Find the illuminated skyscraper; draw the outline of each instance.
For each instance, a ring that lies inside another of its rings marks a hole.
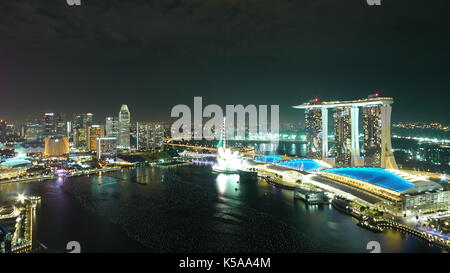
[[[104,137],[104,130],[102,126],[98,125],[91,125],[93,126],[89,127],[88,134],[88,140],[89,138],[88,145],[88,150],[93,151],[95,151],[97,148],[97,139],[100,138]]]
[[[75,114],[73,118],[72,127],[74,129],[78,128],[82,128],[86,129],[92,125],[93,123],[93,114],[91,113],[83,113],[79,114]]]
[[[392,151],[391,142],[391,115],[393,99],[389,97],[380,97],[378,93],[368,97],[367,99],[363,99],[348,101],[338,101],[320,102],[316,99],[294,107],[298,109],[305,109],[307,143],[309,157],[314,158],[326,159],[328,146],[327,129],[328,121],[327,108],[336,109],[334,114],[335,140],[335,147],[336,153],[335,164],[347,166],[360,166],[364,160],[360,157],[359,138],[359,107],[363,108],[364,114],[364,147],[365,155],[364,164],[370,166],[396,169],[397,167]]]
[[[88,129],[82,128],[76,128],[72,130],[73,136],[73,143],[75,148],[79,149],[84,150],[88,148]]]
[[[334,114],[334,126],[335,148],[335,155],[336,153],[335,164],[338,166],[350,166],[352,153],[351,152],[352,140],[351,127],[351,107],[336,107]]]
[[[124,149],[130,149],[130,120],[131,122],[130,113],[128,108],[126,104],[122,105],[119,114],[119,128],[118,143],[118,147]]]
[[[2,141],[6,138],[7,132],[7,122],[3,120],[0,120],[0,141]]]
[[[306,108],[305,111],[305,119],[306,135],[308,143],[307,146],[307,151],[309,158],[320,159],[327,156],[328,145],[327,132],[328,127],[327,122],[327,117],[328,113],[326,108]]]
[[[44,129],[43,122],[40,120],[34,120],[32,121],[28,121],[26,122],[25,139],[28,141],[42,141],[44,137],[43,135]]]
[[[111,117],[106,117],[105,128],[105,133],[106,137],[113,137],[117,138],[119,133],[119,122],[118,117],[113,117],[109,116]]]
[[[112,137],[103,137],[101,138],[97,138],[97,142],[96,146],[97,150],[97,158],[99,159],[112,158],[116,156],[117,150],[117,139]]]
[[[364,162],[366,166],[368,166],[397,169],[397,166],[392,151],[390,127],[391,127],[391,122],[390,118],[392,109],[391,105],[392,101],[381,104],[367,106],[363,108],[364,118],[363,116],[364,128]]]
[[[55,113],[52,112],[48,113],[44,113],[43,123],[44,127],[44,129],[43,133],[44,137],[61,136],[65,136],[67,130],[66,126],[65,115],[62,113]]]
[[[73,116],[72,129],[73,142],[75,147],[79,149],[89,149],[89,128],[92,126],[93,122],[93,114],[91,113],[82,113],[80,114],[76,114]]]
[[[162,146],[163,144],[165,129],[164,124],[157,122],[148,122],[146,123],[142,122],[138,122],[136,128],[137,126],[137,137],[138,149],[149,149]]]

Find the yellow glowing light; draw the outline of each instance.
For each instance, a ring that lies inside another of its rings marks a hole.
[[[21,202],[22,204],[24,202],[26,198],[24,194],[18,194],[17,201]]]

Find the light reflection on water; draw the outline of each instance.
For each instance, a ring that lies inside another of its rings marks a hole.
[[[219,173],[216,179],[217,189],[219,193],[223,195],[225,193],[227,193],[233,195],[237,192],[236,189],[237,189],[240,176],[237,174],[225,174],[221,173],[220,175]]]
[[[8,193],[15,195],[19,192],[43,196],[39,219],[39,237],[51,249],[64,249],[64,242],[75,240],[82,241],[85,251],[146,251],[169,252],[367,252],[366,243],[370,241],[380,241],[383,252],[417,252],[438,251],[429,247],[425,242],[395,231],[388,231],[382,234],[376,234],[358,227],[354,219],[333,209],[329,205],[309,206],[300,200],[294,200],[292,191],[280,189],[260,180],[234,174],[212,174],[210,167],[194,166],[184,166],[172,169],[145,167],[85,177],[71,177],[61,181],[57,180],[37,183],[0,185],[0,201],[8,197]]]

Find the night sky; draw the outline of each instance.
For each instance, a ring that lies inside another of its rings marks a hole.
[[[69,7],[64,0],[0,0],[0,119],[21,120],[40,116],[44,111],[79,112],[93,112],[99,122],[108,114],[117,114],[122,103],[128,104],[133,120],[168,120],[171,108],[177,104],[193,105],[193,96],[203,96],[204,104],[280,104],[281,121],[302,121],[300,111],[290,108],[318,95],[322,100],[362,98],[376,91],[395,98],[393,121],[436,121],[449,123],[450,79],[450,8],[447,0],[420,1],[404,0],[382,0],[382,6],[368,6],[365,0],[92,0],[83,0],[80,7]]]

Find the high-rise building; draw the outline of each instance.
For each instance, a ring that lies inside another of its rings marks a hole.
[[[119,128],[118,143],[118,147],[122,149],[130,149],[130,123],[131,119],[130,116],[130,112],[127,106],[128,105],[122,105],[119,114]]]
[[[0,141],[4,141],[5,137],[6,139],[7,131],[7,122],[3,120],[0,120]]]
[[[108,116],[110,117],[106,117],[105,128],[105,133],[106,137],[113,137],[117,138],[119,133],[119,122],[118,117],[112,116]]]
[[[381,108],[378,106],[368,106],[363,109],[364,143],[363,147],[364,151],[364,162],[366,166],[381,166]]]
[[[116,156],[117,152],[117,139],[113,137],[100,137],[102,138],[97,138],[97,142],[96,146],[97,150],[97,158],[99,159],[112,158]]]
[[[348,101],[338,101],[320,102],[316,99],[306,103],[293,107],[299,109],[305,109],[306,127],[306,132],[308,144],[308,151],[309,157],[314,158],[327,159],[328,139],[327,133],[328,119],[327,109],[335,109],[334,117],[335,145],[336,156],[334,164],[339,165],[343,165],[360,166],[363,161],[365,165],[384,168],[396,169],[397,167],[392,151],[390,125],[391,127],[391,115],[393,99],[389,97],[380,97],[378,93],[368,97],[367,99],[363,99]],[[359,131],[359,107],[363,108],[364,114],[364,150],[366,159],[360,158]]]
[[[72,127],[71,130],[72,134],[72,138],[74,145],[75,148],[86,150],[84,149],[89,149],[89,128],[92,126],[93,122],[93,114],[91,113],[81,113],[79,114],[75,114],[73,117]]]
[[[62,113],[46,112],[48,113],[44,113],[43,122],[44,127],[44,131],[43,133],[45,137],[60,136],[65,136],[67,130],[66,125],[65,115]]]
[[[73,136],[73,143],[74,147],[78,149],[85,150],[88,148],[88,129],[82,128],[76,128],[72,130]]]
[[[322,158],[323,142],[323,128],[322,109],[318,108],[305,109],[305,121],[306,137],[308,142],[307,147],[307,152],[309,157],[314,159],[318,159]]]
[[[59,136],[67,136],[67,122],[66,117],[64,113],[57,113],[56,116],[56,135]]]
[[[137,138],[137,149],[149,149],[162,146],[164,138],[165,130],[166,129],[163,123],[155,122],[140,122],[136,124]]]
[[[56,120],[57,118],[55,113],[44,113],[43,121],[44,123],[44,131],[43,133],[45,137],[49,137],[56,136],[57,134],[57,128],[56,130],[57,125],[55,124],[57,124]]]
[[[39,141],[39,142],[43,141],[44,135],[44,126],[42,121],[40,120],[33,120],[31,121],[27,121],[26,124],[25,137],[26,141],[32,142],[33,141]]]
[[[90,127],[93,123],[93,114],[91,113],[78,113],[80,114],[75,114],[73,117],[72,127],[73,129],[80,128],[86,128]]]
[[[389,102],[384,104],[370,105],[363,108],[364,118],[363,116],[364,134],[364,164],[367,166],[379,167],[392,169],[396,169],[397,165],[392,151],[390,127],[391,127],[391,122],[390,120],[392,108]]]
[[[351,166],[351,155],[352,157],[351,148],[351,107],[336,107],[334,113],[334,134],[335,142],[334,140],[335,148],[335,164],[338,166]]]
[[[92,125],[88,130],[88,150],[93,151],[97,150],[97,139],[100,138],[104,137],[104,130],[102,126],[98,125]]]

